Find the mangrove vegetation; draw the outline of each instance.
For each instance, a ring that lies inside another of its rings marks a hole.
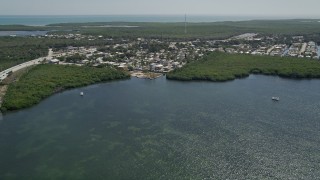
[[[177,69],[167,74],[167,79],[187,81],[194,80],[223,81],[233,80],[236,78],[246,77],[252,74],[277,75],[281,77],[294,78],[320,78],[320,62],[316,60],[304,59],[298,58],[282,57],[260,56],[245,55],[233,54],[229,54],[216,52],[209,55],[198,61],[194,61],[188,64],[181,69]]]
[[[39,65],[33,68],[22,76],[18,81],[11,84],[9,86],[2,105],[2,111],[11,110],[16,110],[29,107],[38,103],[43,99],[53,94],[61,91],[67,89],[79,87],[88,85],[100,82],[103,82],[112,80],[129,78],[130,76],[125,72],[108,67],[102,68],[87,67],[54,65],[48,64],[42,64],[44,65]]]

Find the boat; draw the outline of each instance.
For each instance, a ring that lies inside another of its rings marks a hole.
[[[272,97],[272,100],[275,101],[280,101],[280,97]]]
[[[84,96],[84,93],[82,92],[80,92],[80,96]]]

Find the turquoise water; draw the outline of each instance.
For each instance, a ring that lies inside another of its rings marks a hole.
[[[153,81],[137,79],[105,83],[68,91],[54,95],[32,108],[5,115],[0,124],[0,179],[228,179],[316,179],[320,177],[320,80],[291,80],[268,76],[253,75],[248,78],[224,83],[167,81],[164,77]],[[272,102],[271,96],[280,96],[281,102]],[[85,93],[84,97],[78,96],[81,91]]]
[[[14,24],[31,25],[44,25],[58,23],[68,23],[73,22],[71,23],[100,22],[117,22],[121,21],[128,22],[184,22],[185,18],[184,15],[103,15],[97,16],[91,15],[83,16],[85,15],[81,16],[0,16],[0,25],[10,25]],[[188,22],[205,22],[228,21],[236,21],[258,19],[268,19],[268,17],[263,17],[229,16],[216,16],[194,15],[187,15]]]
[[[3,36],[13,36],[11,35],[18,36],[42,36],[46,35],[48,31],[0,31],[0,37]]]

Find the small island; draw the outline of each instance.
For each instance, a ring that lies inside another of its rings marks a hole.
[[[283,57],[261,56],[257,56],[234,54],[228,54],[219,52],[215,52],[207,56],[200,60],[192,62],[181,68],[168,73],[166,77],[171,80],[191,81],[194,80],[203,80],[221,82],[249,76],[251,74],[277,75],[281,77],[300,79],[303,78],[320,78],[320,62],[316,60],[292,58],[293,57]]]
[[[1,107],[2,111],[10,111],[30,107],[33,105],[37,104],[42,100],[55,93],[68,89],[89,85],[100,82],[104,82],[113,80],[130,78],[130,75],[126,72],[118,70],[113,68],[107,67],[100,68],[88,67],[82,66],[84,67],[66,65],[66,66],[57,65],[49,64],[43,64],[34,67],[30,70],[21,76],[17,81],[10,84],[6,93],[4,97],[3,103]]]

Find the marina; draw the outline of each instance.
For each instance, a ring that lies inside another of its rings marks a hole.
[[[160,73],[146,72],[138,71],[134,71],[130,73],[132,77],[134,77],[144,79],[149,79],[151,80],[159,78],[163,76],[164,75]]]

